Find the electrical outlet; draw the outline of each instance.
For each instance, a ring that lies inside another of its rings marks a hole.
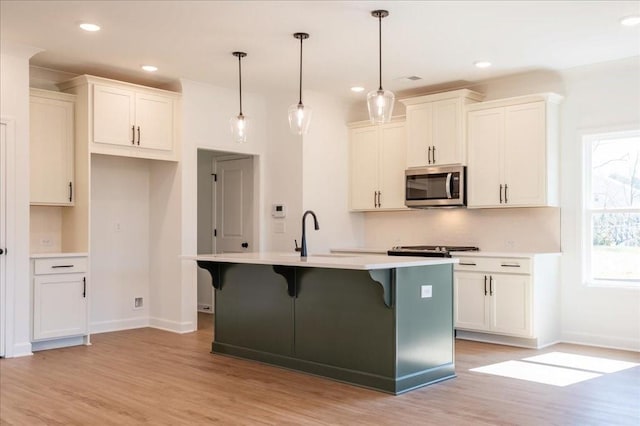
[[[142,309],[143,307],[143,297],[135,297],[134,300],[134,304],[133,309]]]
[[[421,298],[431,298],[432,296],[432,286],[430,285],[422,285],[421,288]]]
[[[40,240],[40,245],[44,247],[51,247],[53,244],[52,240],[48,238],[44,238]]]
[[[114,223],[114,231],[116,232],[120,232],[121,230],[121,224],[119,222],[115,222],[117,223]]]

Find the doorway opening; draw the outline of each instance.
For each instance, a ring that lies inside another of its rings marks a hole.
[[[206,254],[244,252],[251,252],[257,250],[258,244],[256,188],[258,172],[258,156],[200,149],[198,153],[197,188],[197,254]],[[197,278],[197,289],[198,311],[213,314],[215,310],[215,297],[209,272],[198,267]]]

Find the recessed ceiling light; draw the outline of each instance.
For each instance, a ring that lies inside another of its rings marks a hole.
[[[150,72],[154,72],[158,70],[159,69],[155,66],[151,65],[142,65],[141,68],[145,71]]]
[[[95,32],[100,30],[101,29],[99,25],[90,23],[82,23],[81,25],[80,23],[80,28],[86,31],[91,32]]]
[[[353,88],[352,86],[350,90],[357,93],[362,92],[364,91],[364,87],[358,86],[354,86]]]
[[[492,65],[491,62],[487,61],[477,61],[473,64],[478,68],[487,68],[491,66]]]
[[[620,20],[620,23],[625,26],[634,26],[640,24],[640,16],[636,15],[632,16],[628,16]]]

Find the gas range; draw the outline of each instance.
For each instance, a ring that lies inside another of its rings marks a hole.
[[[388,255],[393,256],[408,256],[431,257],[451,257],[451,252],[466,251],[479,251],[479,247],[461,246],[433,246],[422,245],[418,246],[396,246],[387,252]]]

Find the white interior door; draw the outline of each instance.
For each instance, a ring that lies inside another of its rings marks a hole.
[[[218,160],[216,170],[217,181],[216,186],[216,205],[215,214],[216,218],[215,245],[216,253],[250,252],[254,250],[253,239],[253,158],[243,158],[241,159]]]

